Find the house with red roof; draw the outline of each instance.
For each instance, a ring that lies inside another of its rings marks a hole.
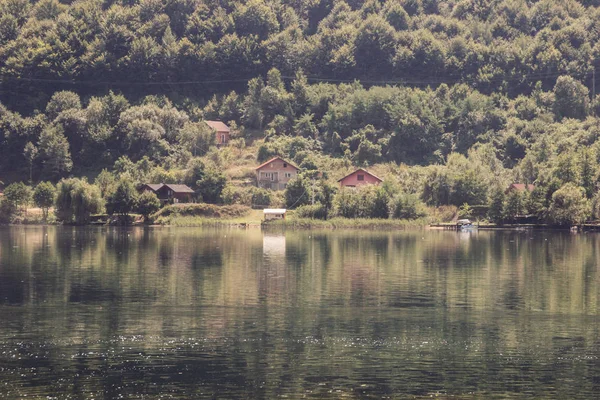
[[[276,190],[282,190],[286,188],[288,182],[292,179],[296,177],[300,169],[291,163],[278,156],[271,159],[262,164],[255,169],[256,173],[257,185],[258,187]]]
[[[383,180],[363,168],[360,168],[340,179],[338,181],[341,187],[355,187],[368,184],[380,184]]]
[[[204,121],[209,127],[215,131],[216,139],[217,146],[223,146],[227,145],[230,139],[230,128],[226,124],[221,121]]]

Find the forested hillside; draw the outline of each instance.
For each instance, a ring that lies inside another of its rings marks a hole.
[[[470,0],[453,1],[421,0],[358,1],[324,0],[171,0],[113,1],[3,0],[0,6],[0,68],[5,105],[40,106],[57,89],[73,89],[81,94],[96,94],[108,88],[119,89],[136,98],[143,94],[167,93],[179,97],[206,98],[207,92],[244,88],[248,79],[266,75],[271,68],[278,68],[284,77],[291,78],[300,68],[314,80],[350,81],[357,79],[366,84],[405,83],[422,87],[463,82],[485,93],[502,92],[512,96],[530,92],[539,80],[545,89],[551,89],[558,75],[568,74],[588,83],[600,53],[600,13],[595,0],[582,1]]]
[[[3,0],[0,6],[0,67],[2,107],[0,111],[0,180],[57,180],[70,175],[95,177],[103,167],[116,173],[137,171],[136,180],[148,180],[138,171],[158,171],[181,181],[197,156],[221,171],[234,167],[228,178],[250,177],[249,166],[274,154],[287,156],[307,170],[321,169],[334,176],[351,165],[376,166],[398,182],[404,192],[419,194],[428,204],[486,204],[493,196],[491,189],[514,181],[536,183],[541,190],[538,207],[549,207],[554,192],[568,184],[579,187],[590,200],[597,191],[598,140],[600,133],[593,72],[600,56],[600,10],[596,1],[480,1],[390,0],[386,1],[282,0],[277,1],[177,0],[108,1],[84,0],[75,2]],[[213,151],[214,140],[201,120],[220,119],[234,127],[235,157],[230,150]],[[401,165],[420,166],[405,170]]]

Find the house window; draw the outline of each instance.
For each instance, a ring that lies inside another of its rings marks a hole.
[[[226,142],[225,136],[223,133],[221,136],[221,142],[222,144]]]
[[[292,176],[292,174],[288,172],[285,173],[285,178],[291,178]]]
[[[285,168],[287,168],[288,165],[286,164],[288,163],[284,163],[283,166]]]
[[[364,175],[360,174],[357,175],[357,180],[360,181],[364,181]]]

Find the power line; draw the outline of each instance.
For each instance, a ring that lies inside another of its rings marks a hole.
[[[306,76],[307,81],[314,82],[343,83],[351,83],[356,82],[369,85],[403,85],[410,86],[464,83],[478,84],[512,82],[521,82],[554,78],[563,75],[582,77],[591,75],[594,70],[585,72],[558,71],[552,72],[537,72],[515,76],[497,77],[487,80],[470,77],[451,75],[445,78],[433,79],[389,79],[375,80],[355,78],[346,79],[312,76]],[[106,80],[102,81],[88,80],[61,79],[0,76],[0,84],[7,84],[17,82],[46,83],[53,83],[67,85],[108,86],[160,86],[203,85],[227,83],[246,83],[255,78],[175,81],[128,81]],[[280,78],[287,81],[296,80],[295,76],[284,75]]]

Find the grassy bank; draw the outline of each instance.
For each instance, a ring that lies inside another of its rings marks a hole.
[[[202,204],[191,205],[167,206],[152,217],[156,224],[180,227],[225,226],[260,226],[277,228],[306,229],[384,229],[388,230],[426,227],[434,221],[432,217],[413,220],[359,218],[355,219],[345,218],[335,218],[327,220],[304,218],[298,218],[293,210],[289,211],[285,220],[274,220],[264,223],[262,210],[253,210],[246,207],[236,206],[217,206]]]
[[[275,220],[264,223],[262,210],[253,210],[244,216],[236,218],[223,218],[175,216],[162,220],[162,224],[171,226],[182,227],[223,226],[262,226],[266,228],[315,229],[358,229],[373,230],[377,229],[392,230],[398,229],[421,228],[427,227],[431,223],[431,219],[425,218],[414,220],[382,219],[358,219],[336,218],[328,220],[323,220],[303,218],[296,218],[292,215],[285,220]]]
[[[249,210],[246,214],[242,216],[217,217],[199,216],[189,216],[173,215],[169,217],[164,217],[159,220],[161,224],[170,226],[181,227],[223,226],[260,226],[262,221],[263,214],[262,210]]]
[[[341,218],[335,218],[327,220],[323,220],[300,218],[292,218],[286,220],[270,221],[263,226],[268,227],[282,227],[296,229],[357,229],[374,230],[378,229],[391,230],[401,229],[422,228],[427,227],[431,221],[429,218],[422,218],[414,220],[388,219],[373,219],[359,218],[355,219]]]
[[[255,210],[242,206],[218,206],[207,204],[179,204],[165,207],[151,217],[152,223],[158,225],[178,227],[235,227],[250,226],[270,228],[309,229],[361,229],[370,230],[381,229],[388,230],[418,228],[423,228],[434,222],[435,217],[427,217],[414,220],[357,218],[358,219],[342,218],[335,218],[327,220],[304,218],[298,218],[293,210],[289,211],[286,220],[275,220],[264,223],[263,218],[263,210]],[[44,224],[41,213],[36,210],[30,210],[25,214],[28,218],[20,218],[16,223],[23,224]],[[135,225],[141,224],[142,218],[137,215],[132,215]],[[47,224],[58,224],[52,212]]]

